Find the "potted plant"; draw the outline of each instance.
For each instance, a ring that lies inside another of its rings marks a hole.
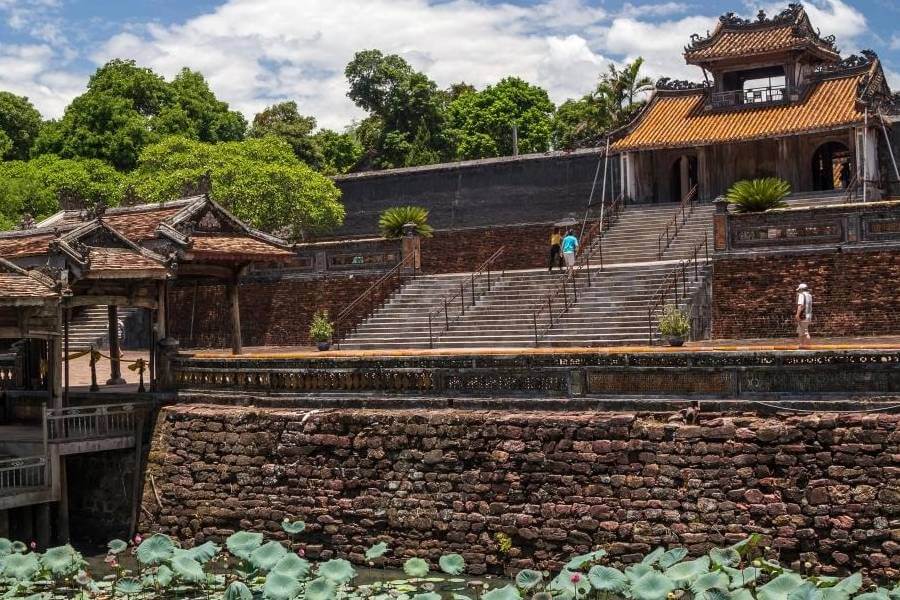
[[[423,207],[415,206],[395,206],[387,209],[381,213],[378,224],[381,235],[388,239],[400,239],[404,234],[404,228],[409,225],[414,225],[416,233],[423,238],[432,237],[433,229],[427,222],[429,211]]]
[[[779,178],[769,177],[759,179],[738,181],[726,192],[725,196],[728,202],[735,207],[736,212],[743,213],[756,213],[787,206],[784,198],[790,194],[791,188],[789,183]]]
[[[326,310],[319,309],[313,316],[309,331],[309,336],[311,340],[317,344],[318,350],[325,351],[330,348],[333,332],[333,325],[329,318]]]
[[[673,305],[667,305],[664,310],[662,316],[659,321],[659,329],[661,336],[667,339],[670,346],[683,346],[685,338],[690,332],[690,320],[683,310]]]

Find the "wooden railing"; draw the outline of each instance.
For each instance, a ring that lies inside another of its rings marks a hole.
[[[667,275],[663,282],[651,298],[648,308],[648,345],[654,345],[654,320],[659,312],[668,304],[673,304],[677,307],[683,305],[688,309],[690,300],[688,292],[688,279],[693,276],[692,281],[700,280],[701,260],[705,266],[709,261],[709,254],[708,235],[704,234],[704,240],[693,248],[689,258],[679,261]]]
[[[45,487],[49,486],[48,460],[46,455],[40,456],[20,457],[0,460],[0,495],[12,495],[26,490]]]
[[[339,349],[341,340],[354,330],[357,324],[367,318],[404,279],[411,270],[413,278],[417,273],[415,259],[416,253],[411,253],[406,256],[395,266],[376,281],[339,313],[334,322],[332,338]]]
[[[461,281],[459,289],[452,297],[445,296],[441,299],[439,308],[428,313],[429,347],[433,349],[435,339],[448,331],[453,323],[465,314],[467,305],[472,306],[476,305],[477,298],[491,290],[492,285],[492,266],[505,254],[505,246],[498,249],[475,270],[470,276],[469,281]],[[439,331],[435,332],[434,323],[442,324],[443,326]],[[478,289],[479,283],[483,284],[482,289]],[[455,311],[452,317],[450,311]],[[493,280],[496,281],[496,275]]]
[[[593,223],[581,242],[575,265],[572,270],[571,275],[567,272],[561,276],[559,284],[541,301],[532,307],[532,321],[535,346],[539,344],[540,340],[578,300],[578,280],[583,278],[587,287],[591,287],[591,258],[595,253],[597,257],[593,267],[599,266],[599,270],[603,271],[603,253],[602,249],[603,233],[616,222],[624,206],[623,195],[615,198],[601,219]]]
[[[148,406],[142,404],[128,403],[84,406],[50,409],[45,409],[46,430],[48,441],[53,442],[61,442],[112,437],[135,434],[140,420],[145,413]]]
[[[695,184],[682,200],[672,217],[666,224],[664,228],[660,233],[658,239],[658,248],[657,259],[662,260],[663,255],[677,235],[680,227],[684,224],[688,217],[692,214],[697,194],[697,185]]]

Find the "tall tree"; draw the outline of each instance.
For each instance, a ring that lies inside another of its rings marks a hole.
[[[547,151],[550,144],[554,106],[545,90],[515,77],[509,77],[479,92],[464,92],[449,105],[448,112],[448,135],[452,141],[456,158],[465,159],[488,157],[513,154],[513,126],[517,132],[519,152],[524,153]]]
[[[358,164],[363,154],[363,147],[353,132],[339,133],[329,129],[323,129],[316,133],[313,138],[323,158],[321,173],[332,175],[346,173]]]
[[[321,170],[324,162],[324,157],[312,134],[316,127],[316,121],[315,117],[300,115],[296,102],[288,101],[272,105],[256,115],[249,133],[250,137],[259,138],[269,135],[273,135],[286,141],[292,148],[298,159],[317,170]]]
[[[401,56],[385,55],[380,50],[366,50],[357,53],[344,71],[349,83],[348,96],[378,122],[370,124],[369,131],[377,134],[371,147],[366,147],[376,165],[382,167],[410,166],[440,160],[447,152],[447,142],[443,135],[445,97],[427,76],[413,69]]]
[[[18,96],[6,91],[0,91],[0,159],[11,160],[27,160],[32,146],[39,132],[42,120],[40,114],[29,101],[26,97]]]
[[[246,125],[241,114],[228,111],[227,104],[217,101],[199,74],[184,69],[171,84],[149,69],[137,66],[134,62],[116,59],[99,68],[89,81],[87,91],[72,101],[61,120],[43,126],[31,154],[53,153],[68,158],[95,158],[106,160],[120,170],[133,169],[142,148],[168,134],[177,133],[193,139],[208,141],[224,141],[242,138]]]
[[[164,201],[176,198],[209,171],[211,178],[211,196],[253,226],[294,239],[329,231],[341,225],[344,217],[344,206],[339,202],[340,192],[332,181],[298,160],[289,144],[274,136],[213,144],[204,143],[178,136],[171,136],[144,149],[141,154],[137,169],[129,175],[128,182],[137,195],[147,201]]]

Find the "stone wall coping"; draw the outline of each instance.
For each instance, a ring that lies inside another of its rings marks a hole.
[[[735,250],[717,251],[713,254],[713,263],[718,260],[739,259],[750,259],[765,256],[806,256],[820,254],[851,253],[862,253],[900,250],[900,241],[883,241],[877,242],[865,241],[867,242],[846,243],[827,245],[814,245],[787,247],[783,246],[770,248],[762,247]]]
[[[773,209],[760,213],[745,213],[729,212],[729,218],[744,220],[775,215],[791,215],[807,213],[852,213],[876,211],[886,208],[900,208],[900,200],[882,200],[880,201],[820,205],[792,206]]]

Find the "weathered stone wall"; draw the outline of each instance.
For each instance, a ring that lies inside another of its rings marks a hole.
[[[135,453],[133,449],[100,452],[66,457],[70,527],[72,538],[82,543],[87,542],[102,547],[111,539],[129,539],[133,505],[133,487],[135,472]]]
[[[789,255],[773,254],[742,258],[715,259],[713,270],[713,337],[723,339],[790,337],[797,335],[794,317],[797,284],[804,282],[810,286],[814,300],[814,313],[811,332],[814,337],[835,336],[900,335],[900,250],[875,252],[848,252],[830,251]]]
[[[896,577],[900,569],[900,481],[898,415],[818,414],[798,417],[700,414],[699,424],[686,424],[676,415],[637,415],[632,413],[429,410],[297,410],[175,404],[163,410],[158,420],[147,470],[154,477],[161,504],[146,484],[141,531],[162,531],[188,539],[222,538],[236,529],[255,529],[283,539],[279,523],[286,517],[304,519],[308,525],[302,539],[308,556],[325,558],[338,555],[361,561],[364,549],[382,539],[390,544],[392,565],[414,555],[435,561],[440,554],[452,551],[463,553],[472,573],[533,566],[554,567],[565,557],[602,544],[617,562],[629,562],[657,545],[685,545],[694,555],[758,531],[785,561],[821,564],[821,572],[863,568],[871,575]],[[499,554],[495,533],[509,534],[514,547],[507,558]]]

